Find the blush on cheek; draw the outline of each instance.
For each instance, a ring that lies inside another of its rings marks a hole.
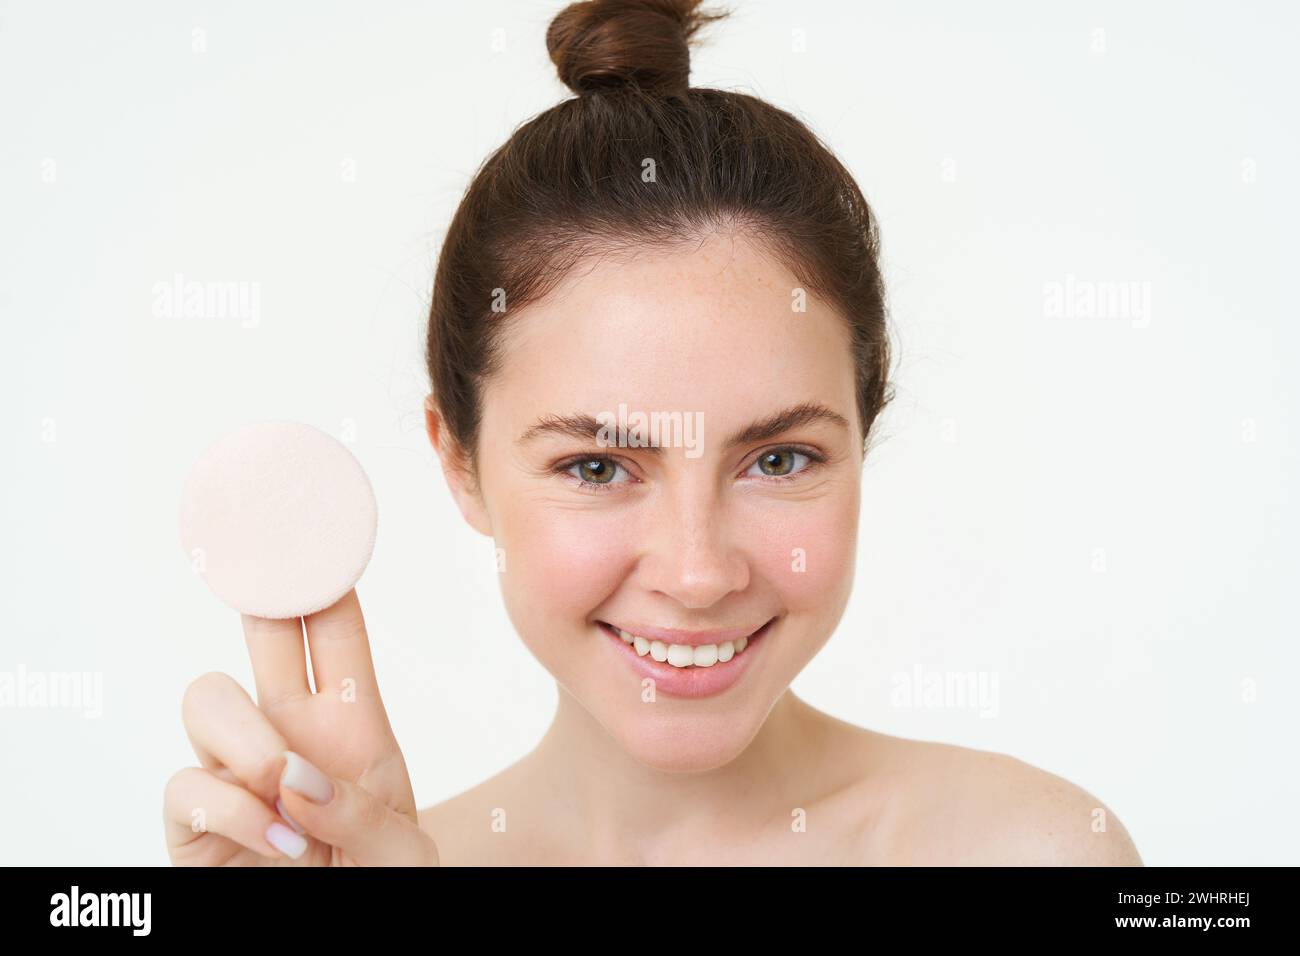
[[[857,531],[857,509],[852,503],[829,497],[815,501],[802,502],[796,507],[767,510],[766,515],[753,515],[754,545],[751,551],[757,576],[772,586],[783,609],[790,613],[828,610],[847,600],[854,573]]]
[[[560,508],[531,512],[524,521],[507,523],[507,534],[498,538],[498,546],[504,547],[505,569],[502,576],[503,595],[517,628],[531,646],[534,639],[544,639],[547,632],[572,635],[593,610],[619,588],[635,560],[634,536],[613,512],[594,514]]]

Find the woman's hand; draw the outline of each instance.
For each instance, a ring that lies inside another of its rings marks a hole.
[[[182,769],[169,780],[164,791],[164,824],[169,855],[174,865],[438,865],[438,854],[433,839],[419,827],[410,778],[379,694],[366,629],[354,589],[334,605],[304,619],[316,692],[309,687],[301,621],[243,617],[243,628],[253,666],[258,703],[229,675],[213,671],[196,679],[186,690],[182,706],[184,726],[201,766]]]

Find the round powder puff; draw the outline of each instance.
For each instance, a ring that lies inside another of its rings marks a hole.
[[[297,422],[273,421],[248,426],[218,440],[201,455],[186,480],[180,510],[181,542],[192,564],[222,601],[242,613],[268,618],[296,618],[331,606],[356,584],[370,559],[376,537],[377,507],[371,483],[357,459],[342,443],[316,428]]]

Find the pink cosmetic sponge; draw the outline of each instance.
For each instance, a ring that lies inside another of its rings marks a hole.
[[[377,529],[377,507],[371,483],[357,459],[342,443],[318,429],[300,422],[274,421],[250,425],[220,439],[202,453],[186,479],[180,510],[181,542],[193,566],[222,601],[241,613],[268,618],[296,618],[327,608],[347,593],[359,580],[372,554]]]

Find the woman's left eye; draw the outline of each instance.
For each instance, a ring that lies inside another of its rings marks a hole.
[[[812,455],[789,448],[771,450],[761,454],[746,473],[747,475],[760,478],[771,478],[780,479],[804,471],[814,460]]]

